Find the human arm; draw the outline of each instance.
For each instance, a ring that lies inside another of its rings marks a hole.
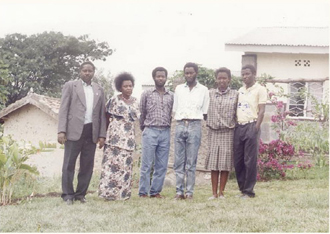
[[[259,104],[258,107],[259,109],[257,121],[255,127],[256,125],[256,130],[259,131],[260,129],[260,127],[264,117],[265,109],[266,104]]]
[[[101,102],[100,115],[100,126],[98,139],[102,138],[106,138],[107,124],[106,114],[105,99],[103,89],[102,90]]]
[[[64,144],[66,142],[67,138],[66,139],[66,134],[67,133],[62,132],[58,133],[58,141],[60,144]]]
[[[265,87],[263,87],[259,90],[258,97],[258,116],[256,124],[256,130],[259,131],[260,129],[261,124],[263,120],[266,106],[267,98],[267,91]]]
[[[139,106],[140,112],[140,120],[139,118],[140,127],[141,131],[143,131],[145,126],[144,127],[144,123],[146,116],[146,91],[142,93],[140,102]]]
[[[98,142],[100,150],[104,145],[105,143],[105,138],[101,137],[99,139],[98,137]]]
[[[203,112],[203,118],[206,122],[207,118],[207,114],[209,106],[210,101],[210,97],[209,90],[206,89],[204,96],[203,104],[202,108]]]
[[[61,102],[58,117],[58,141],[60,144],[64,144],[67,139],[66,136],[67,126],[68,118],[68,114],[71,103],[71,94],[72,92],[70,83],[65,83],[62,90]]]

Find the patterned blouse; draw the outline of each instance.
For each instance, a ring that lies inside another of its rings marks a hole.
[[[135,138],[134,121],[138,119],[139,113],[139,108],[138,103],[136,98],[132,97],[132,104],[128,105],[116,95],[111,98],[106,105],[106,110],[110,115],[110,123],[107,131],[107,135],[105,144],[109,146],[116,147],[130,151],[133,151],[135,148]]]
[[[238,97],[238,92],[229,88],[224,92],[220,92],[219,89],[212,89],[209,91],[210,97],[210,102],[207,115],[207,121],[206,123],[208,127],[215,130],[220,129],[230,128],[234,128],[236,123],[236,112]]]

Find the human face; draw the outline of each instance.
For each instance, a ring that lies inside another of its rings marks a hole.
[[[254,85],[255,81],[255,74],[252,73],[250,69],[243,69],[241,72],[243,82],[245,83],[246,87],[250,87]]]
[[[165,71],[157,71],[154,78],[153,77],[156,86],[161,88],[164,87],[165,84],[167,79]]]
[[[125,98],[129,98],[131,96],[133,89],[133,84],[131,80],[124,80],[121,87],[121,91],[122,93]]]
[[[188,85],[193,84],[196,82],[197,73],[195,71],[193,67],[186,67],[184,71],[184,75],[187,83]]]
[[[95,72],[94,67],[89,64],[85,64],[85,66],[84,64],[80,70],[80,77],[85,83],[90,84]]]
[[[220,72],[217,74],[216,81],[217,85],[219,90],[226,90],[229,86],[230,82],[230,78],[229,78],[227,73],[225,72]]]

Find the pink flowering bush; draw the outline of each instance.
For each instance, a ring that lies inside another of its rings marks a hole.
[[[290,161],[296,153],[294,147],[290,144],[279,139],[270,142],[268,145],[260,140],[259,147],[259,157],[257,163],[258,171],[257,180],[261,181],[265,181],[273,179],[280,179],[286,177],[286,170],[294,168],[294,164],[290,164]]]
[[[286,132],[290,131],[290,127],[291,128],[297,125],[297,124],[294,120],[287,118],[290,113],[289,111],[285,111],[285,106],[283,102],[284,101],[279,101],[277,96],[272,92],[270,92],[269,95],[270,100],[275,107],[276,111],[275,115],[271,116],[272,126],[273,129],[275,130],[279,137],[279,139],[284,140],[284,139]],[[283,96],[283,93],[282,95],[279,96]]]

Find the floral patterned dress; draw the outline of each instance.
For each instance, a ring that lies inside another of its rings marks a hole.
[[[110,115],[110,123],[107,131],[107,135],[105,145],[99,189],[99,196],[108,200],[125,200],[129,199],[131,195],[133,158],[132,155],[135,148],[135,138],[134,121],[138,119],[139,113],[137,98],[131,97],[132,101],[130,105],[126,104],[123,100],[119,99],[118,96],[113,96],[108,102],[106,108],[107,111]]]

